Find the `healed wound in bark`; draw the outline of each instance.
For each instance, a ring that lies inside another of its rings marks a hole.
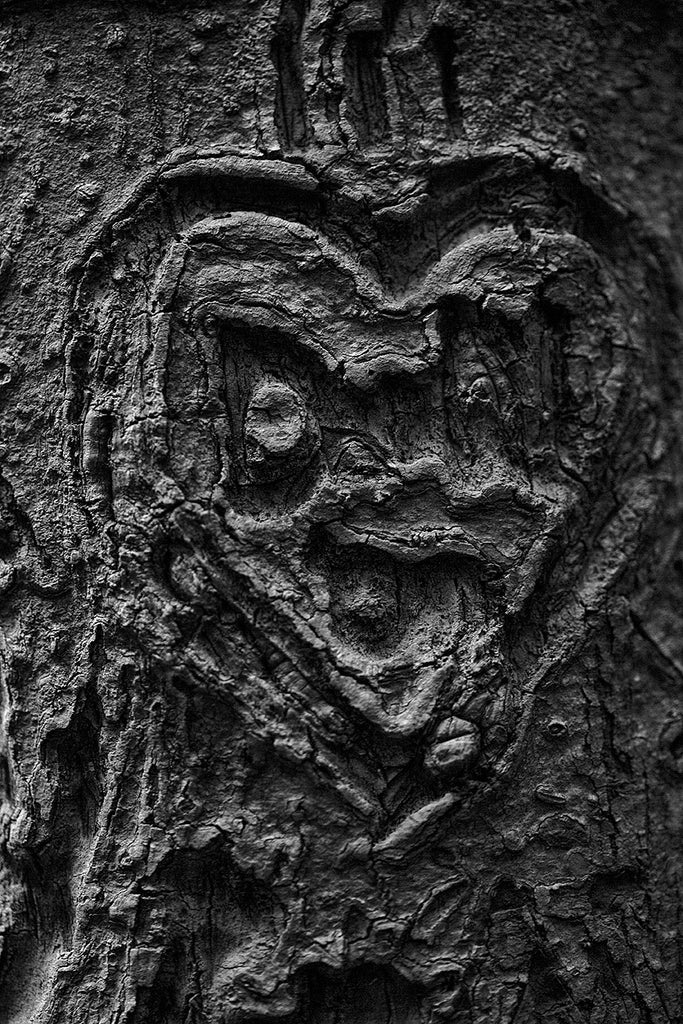
[[[463,15],[446,5],[352,4],[340,10],[286,0],[272,8],[259,48],[273,148],[222,143],[169,155],[103,211],[70,267],[61,335],[44,359],[55,392],[44,482],[51,503],[65,510],[56,555],[47,553],[9,479],[0,478],[0,545],[5,564],[2,660],[4,905],[0,1019],[17,1024],[187,1024],[378,1024],[674,1021],[679,1006],[671,820],[681,773],[680,661],[654,608],[672,608],[681,583],[675,482],[680,479],[679,339],[667,249],[576,165],[532,143],[468,150]],[[230,26],[222,11],[195,19],[195,34],[207,51]]]

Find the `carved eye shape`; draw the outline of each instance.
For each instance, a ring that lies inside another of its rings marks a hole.
[[[474,380],[470,385],[468,390],[466,399],[467,405],[476,409],[483,410],[487,408],[493,410],[498,409],[498,398],[491,378],[487,375],[481,375]]]
[[[258,482],[274,482],[289,476],[307,463],[318,445],[318,434],[313,425],[300,395],[285,383],[278,381],[268,381],[258,386],[253,392],[245,414],[243,430],[247,470],[251,479]]]

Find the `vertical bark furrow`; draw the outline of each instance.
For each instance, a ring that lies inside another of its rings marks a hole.
[[[308,139],[308,124],[301,52],[301,40],[306,14],[307,0],[282,0],[282,8],[271,44],[271,57],[276,73],[275,121],[282,148],[288,150],[304,147]]]
[[[386,98],[386,91],[383,68],[383,34],[379,30],[350,31],[345,41],[344,64],[347,112],[361,145],[379,144],[389,137],[389,128]]]
[[[453,29],[445,26],[435,25],[429,32],[429,44],[432,50],[438,69],[442,100],[447,119],[454,135],[458,138],[463,132],[463,122],[458,79],[458,71],[456,41],[457,37]]]

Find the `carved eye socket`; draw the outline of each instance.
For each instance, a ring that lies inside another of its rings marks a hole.
[[[307,464],[318,444],[318,434],[313,425],[300,395],[285,383],[278,381],[266,381],[254,390],[245,414],[243,429],[247,469],[250,477],[257,482],[270,482],[282,479]]]

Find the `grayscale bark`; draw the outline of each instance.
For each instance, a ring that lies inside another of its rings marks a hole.
[[[683,7],[675,0],[262,0],[0,1],[0,290],[0,1023],[10,1024],[673,1024],[682,1020],[683,720],[681,354]]]

